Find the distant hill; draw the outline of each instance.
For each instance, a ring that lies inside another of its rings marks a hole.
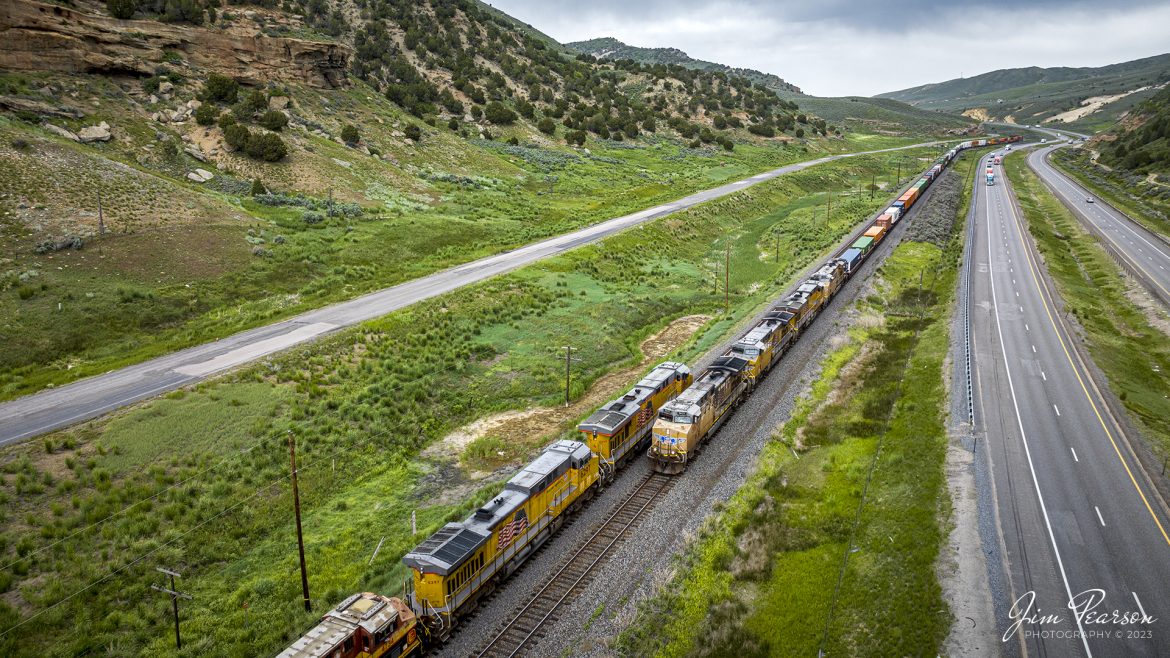
[[[974,121],[950,114],[915,108],[897,101],[859,97],[825,98],[806,95],[796,86],[773,74],[751,69],[736,68],[716,63],[694,59],[678,48],[646,48],[631,46],[611,37],[606,37],[564,44],[567,49],[603,60],[613,61],[630,60],[645,66],[677,66],[704,72],[717,72],[748,79],[755,85],[774,91],[782,98],[796,103],[802,110],[820,117],[831,123],[840,124],[854,130],[902,134],[917,133],[933,133],[964,130],[974,125]]]
[[[802,93],[799,88],[776,75],[752,69],[738,68],[692,58],[684,52],[676,48],[645,48],[628,45],[612,37],[604,37],[589,40],[569,43],[564,45],[569,49],[576,52],[590,55],[599,59],[613,61],[627,59],[643,64],[679,65],[694,70],[719,72],[748,79],[756,85],[778,92]]]
[[[888,99],[851,96],[847,97],[820,97],[780,92],[780,97],[794,102],[802,108],[832,123],[845,125],[851,129],[863,132],[908,133],[935,133],[945,131],[964,131],[977,125],[976,121],[959,115],[917,108],[902,102]]]
[[[1141,174],[1154,173],[1163,174],[1170,173],[1170,88],[1166,88],[1135,107],[1124,121],[1094,141],[1093,145],[1100,150],[1100,161],[1107,165]]]
[[[1063,124],[1094,130],[1110,125],[1140,102],[1155,95],[1170,79],[1170,53],[1096,68],[1034,67],[996,70],[969,78],[962,78],[881,94],[876,97],[902,101],[923,109],[962,113],[973,117],[1029,124],[1045,122]]]

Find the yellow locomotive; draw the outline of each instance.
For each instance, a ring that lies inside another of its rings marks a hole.
[[[650,433],[657,410],[690,386],[694,380],[690,370],[685,364],[675,362],[665,362],[660,364],[627,393],[603,406],[577,426],[583,435],[582,439],[601,460],[602,476],[607,482],[630,456],[639,453]]]
[[[703,372],[693,385],[661,409],[652,429],[652,438],[648,456],[655,471],[674,475],[684,471],[689,460],[709,437],[714,434],[726,419],[730,411],[741,399],[747,386],[745,372],[749,361],[738,357],[724,356],[716,359],[714,363]]]
[[[404,556],[403,561],[413,572],[413,590],[410,599],[412,609],[428,626],[431,632],[443,637],[457,621],[460,613],[513,572],[562,525],[566,515],[593,495],[599,479],[599,458],[582,442],[562,440],[554,443],[509,481],[502,492],[462,522],[449,523]]]

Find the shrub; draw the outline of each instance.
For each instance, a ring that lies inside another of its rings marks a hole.
[[[555,133],[556,125],[554,121],[548,117],[544,117],[538,124],[538,128],[543,134],[552,135]]]
[[[106,0],[107,9],[112,17],[125,20],[132,17],[136,10],[136,0]]]
[[[407,138],[417,143],[421,141],[422,137],[422,131],[417,125],[408,125],[404,131]]]
[[[220,113],[216,107],[210,103],[205,103],[195,110],[194,115],[196,121],[199,125],[206,126],[210,126],[216,123]]]
[[[509,137],[506,143],[510,145],[517,146],[519,145],[519,141],[517,137],[513,136]]]
[[[224,139],[228,146],[236,150],[243,150],[248,143],[252,133],[244,126],[233,123],[224,128]]]
[[[323,221],[324,217],[321,213],[314,211],[305,211],[302,215],[302,220],[307,224],[312,225],[317,224]]]
[[[27,140],[20,138],[13,138],[10,143],[12,147],[18,150],[26,150],[30,148],[30,144]]]
[[[166,22],[184,22],[196,25],[201,25],[204,20],[204,9],[194,0],[166,0],[165,11],[162,17]]]
[[[257,178],[252,181],[250,190],[250,194],[254,196],[267,193],[267,191],[265,187],[259,178]]]
[[[277,162],[288,155],[288,147],[279,136],[273,133],[262,133],[258,132],[249,134],[245,147],[245,151],[250,157],[270,162]]]
[[[805,132],[803,128],[797,128],[795,132],[795,137],[799,138],[803,138],[805,136]]]
[[[341,139],[348,145],[354,145],[360,141],[360,134],[357,128],[352,124],[346,124],[341,131]]]
[[[264,113],[259,120],[260,125],[270,130],[278,132],[288,125],[288,117],[281,111],[271,110]]]
[[[578,146],[583,146],[587,136],[585,131],[581,130],[569,131],[565,136],[565,139],[568,144],[574,144]]]
[[[240,109],[240,114],[244,116],[253,116],[267,108],[267,100],[263,93],[258,90],[252,90],[245,99],[235,106]]]
[[[513,124],[517,117],[516,113],[508,108],[498,101],[493,101],[487,105],[484,112],[484,116],[493,124],[498,125],[508,125]]]
[[[203,96],[204,100],[214,102],[233,103],[237,100],[239,88],[239,83],[230,77],[212,73],[204,84],[203,91]]]
[[[221,130],[226,132],[227,128],[238,123],[235,116],[231,111],[225,112],[219,116],[217,123]]]

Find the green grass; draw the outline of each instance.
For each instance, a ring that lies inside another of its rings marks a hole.
[[[673,139],[653,135],[637,143],[590,141],[587,152],[553,144],[510,147],[499,141],[470,140],[419,123],[362,84],[335,95],[307,89],[293,89],[295,114],[335,130],[341,116],[359,125],[367,143],[394,161],[383,161],[309,133],[287,162],[262,166],[235,155],[225,156],[213,184],[198,186],[185,181],[186,172],[201,164],[184,155],[164,156],[155,133],[181,144],[173,129],[141,118],[129,94],[113,83],[86,79],[84,92],[102,100],[101,108],[83,121],[57,121],[72,128],[106,118],[129,142],[79,146],[19,121],[0,118],[0,192],[0,353],[0,399],[8,399],[205,342],[484,256],[680,197],[728,181],[819,155],[913,143],[906,137],[818,139],[785,147],[777,141],[745,140],[731,152],[710,148],[690,149]],[[302,209],[262,207],[234,187],[258,176],[272,189],[361,204],[367,211],[357,218],[333,218],[311,226],[302,221]],[[91,230],[98,192],[102,190],[108,235],[87,238],[84,250],[37,254],[32,249],[42,239]],[[387,126],[423,125],[425,149],[402,143]],[[34,76],[25,86],[65,82],[53,76]],[[30,145],[22,150],[10,145],[21,139]]]
[[[1170,187],[1148,182],[1145,177],[1120,170],[1108,171],[1092,163],[1085,147],[1074,149],[1057,149],[1049,159],[1055,166],[1095,194],[1123,212],[1148,229],[1170,239]]]
[[[1157,454],[1170,455],[1170,357],[1170,342],[1165,333],[1151,325],[1146,314],[1126,296],[1127,284],[1118,267],[1096,241],[1028,168],[1022,158],[1008,158],[1006,169],[1034,238],[1068,312],[1084,330],[1090,354],[1095,364],[1104,372],[1110,388],[1119,398]]]
[[[705,521],[698,539],[676,564],[677,576],[654,598],[641,606],[635,624],[618,638],[622,655],[691,656],[815,655],[823,647],[829,655],[929,655],[937,652],[951,622],[934,572],[947,506],[943,468],[946,437],[943,412],[946,402],[943,366],[948,347],[948,322],[964,232],[957,229],[943,247],[921,242],[903,242],[879,269],[879,293],[857,303],[861,314],[881,321],[862,323],[848,332],[848,341],[825,358],[819,379],[763,451],[750,478],[718,513]],[[934,219],[961,227],[969,192],[969,177],[955,212]],[[850,552],[834,613],[829,617],[843,556],[851,545],[859,550]],[[870,465],[875,466],[860,518],[856,514]]]
[[[171,655],[165,600],[143,595],[126,601],[122,593],[146,591],[158,563],[184,572],[183,588],[196,597],[183,608],[193,645],[184,655],[216,656],[272,654],[311,623],[313,616],[300,611],[288,495],[286,430],[297,434],[308,557],[314,596],[323,606],[359,589],[399,593],[403,571],[397,561],[415,542],[406,530],[410,510],[418,510],[421,536],[495,490],[467,480],[448,464],[418,460],[419,449],[461,425],[492,412],[556,403],[563,393],[562,344],[584,346],[574,367],[574,396],[613,366],[637,361],[640,340],[672,318],[697,312],[720,316],[677,353],[688,359],[732,330],[885,200],[835,195],[833,221],[810,219],[827,189],[843,190],[892,166],[884,154],[850,159],[771,181],[509,274],[411,307],[231,375],[51,437],[52,454],[37,442],[0,451],[0,497],[8,504],[0,515],[0,586],[18,607],[0,607],[0,628],[39,611],[137,556],[158,552],[0,640],[0,652],[10,655],[70,655],[98,650],[115,655]],[[731,312],[722,315],[723,293],[714,289],[714,267],[722,267],[725,240],[732,246]],[[537,445],[507,446],[519,460]],[[381,537],[388,537],[373,566],[366,564]],[[148,500],[105,522],[101,520],[136,501]],[[777,263],[773,251],[776,234],[785,248]],[[936,155],[939,149],[921,149],[910,157]],[[248,602],[249,627],[243,628],[243,602]],[[485,440],[482,452],[502,447]]]

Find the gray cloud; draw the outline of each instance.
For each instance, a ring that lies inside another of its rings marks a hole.
[[[832,0],[767,2],[763,0],[594,0],[586,4],[559,0],[494,0],[492,5],[564,42],[610,35],[637,47],[678,47],[693,57],[772,72],[816,95],[869,95],[1001,68],[1032,66],[1096,66],[1170,52],[1170,43],[1163,26],[1170,24],[1170,4],[1143,0],[1116,0],[1106,11],[1090,0],[983,0],[976,8],[919,0],[874,3],[855,0]]]

